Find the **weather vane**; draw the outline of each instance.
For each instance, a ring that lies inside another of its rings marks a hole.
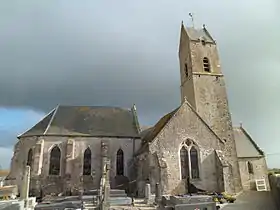
[[[189,15],[191,19],[192,23],[192,27],[194,27],[194,21],[193,14],[191,13],[189,13]]]

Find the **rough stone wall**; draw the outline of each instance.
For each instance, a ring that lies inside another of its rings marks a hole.
[[[197,106],[197,111],[208,124],[220,138],[226,141],[226,147],[224,152],[229,162],[232,166],[232,177],[229,181],[234,180],[230,185],[232,189],[229,191],[236,192],[241,191],[241,183],[238,165],[237,158],[236,147],[233,132],[231,117],[229,111],[226,92],[224,79],[221,77],[216,78],[207,76],[199,76],[195,75],[194,78],[194,83],[196,88],[195,93],[197,101],[196,108]]]
[[[268,190],[270,190],[270,187],[268,179],[268,172],[265,158],[264,157],[260,157],[258,158],[239,158],[239,166],[241,177],[242,184],[243,190],[256,190],[255,180],[258,179],[265,179]],[[248,169],[248,162],[249,160],[252,164],[253,168],[253,174],[249,174]]]
[[[224,168],[222,160],[218,157],[217,153],[216,152],[215,159],[216,163],[217,179],[217,188],[218,192],[223,192],[225,191],[224,180]]]
[[[205,45],[198,41],[190,41],[186,35],[180,38],[185,40],[181,43],[188,43],[188,45],[180,45],[180,56],[181,76],[184,69],[182,69],[184,63],[188,62],[190,78],[183,83],[181,88],[182,94],[182,102],[185,96],[200,115],[221,139],[226,140],[225,154],[232,167],[232,175],[230,179],[231,183],[229,183],[231,192],[238,192],[242,189],[235,144],[232,125],[231,116],[229,110],[225,81],[221,71],[220,62],[217,47],[215,44],[206,43]],[[203,58],[206,57],[209,59],[212,73],[204,72],[203,65]]]
[[[20,141],[18,140],[14,147],[14,151],[12,159],[11,158],[10,172],[7,178],[9,179],[6,183],[7,185],[12,184],[18,185],[19,192],[20,192],[22,180],[24,173],[25,167],[27,163],[27,158],[29,150],[30,149],[35,149],[35,146],[38,139],[37,137],[31,137],[26,141]]]
[[[149,162],[149,155],[148,151],[147,151],[137,156],[137,193],[138,197],[144,197],[145,193],[145,185],[150,177],[150,170],[154,170],[150,167]]]
[[[199,147],[199,159],[200,179],[192,180],[199,188],[210,190],[217,190],[218,187],[217,182],[217,178],[216,161],[214,151],[216,149],[223,149],[223,144],[197,116],[185,102],[166,126],[159,134],[150,145],[150,154],[156,154],[160,167],[160,183],[162,187],[162,192],[165,194],[176,194],[185,189],[185,184],[184,180],[181,180],[180,167],[180,154],[179,152],[181,143],[188,138],[192,139]]]
[[[117,150],[121,148],[124,153],[124,175],[129,177],[128,164],[133,159],[133,154],[140,146],[140,139],[103,138],[69,137],[44,136],[46,137],[32,137],[22,138],[16,145],[14,155],[12,159],[10,177],[18,178],[15,182],[20,188],[21,184],[21,177],[23,173],[23,169],[27,161],[27,155],[30,148],[34,149],[31,175],[31,190],[39,190],[40,186],[44,186],[44,195],[56,191],[56,193],[66,190],[66,187],[71,186],[71,188],[78,189],[82,185],[81,178],[80,178],[83,172],[83,158],[84,152],[88,147],[91,149],[92,155],[91,167],[93,171],[93,176],[83,176],[83,184],[85,188],[98,188],[101,175],[101,142],[108,142],[109,157],[111,160],[111,183],[114,188],[114,180],[116,173],[116,156]],[[49,176],[49,163],[51,150],[56,145],[61,149],[60,176]],[[73,148],[69,147],[69,140],[74,143]],[[39,149],[38,142],[43,144],[42,150]],[[40,152],[42,153],[40,158]]]
[[[280,198],[279,200],[280,196],[280,175],[278,174],[270,174],[269,177],[269,181],[271,188],[271,194],[275,203],[277,207],[277,209],[280,209]]]

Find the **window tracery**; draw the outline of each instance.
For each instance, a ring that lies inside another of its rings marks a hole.
[[[180,156],[181,174],[181,178],[183,179],[187,179],[185,178],[189,177],[193,179],[196,179],[200,177],[199,170],[199,154],[197,145],[190,139],[186,139],[182,144],[180,150]]]

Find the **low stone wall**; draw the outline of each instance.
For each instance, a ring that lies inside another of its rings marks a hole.
[[[277,209],[280,209],[280,174],[276,175],[269,175],[269,181],[271,189],[271,192],[274,200],[277,206]]]

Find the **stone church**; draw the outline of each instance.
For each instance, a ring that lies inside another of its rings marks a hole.
[[[139,196],[143,196],[145,183],[150,182],[152,191],[156,190],[154,185],[158,182],[163,194],[176,194],[185,192],[185,181],[188,176],[192,184],[201,189],[212,191],[224,191],[234,193],[244,190],[254,190],[255,179],[265,179],[268,187],[266,159],[264,153],[256,144],[242,125],[233,128],[229,107],[224,76],[222,72],[216,42],[204,26],[200,29],[185,27],[182,22],[179,46],[180,78],[181,104],[162,118],[152,127],[139,126],[135,104],[130,109],[114,107],[80,106],[57,106],[34,126],[19,136],[14,149],[9,176],[10,184],[17,184],[20,188],[25,166],[29,165],[31,169],[31,182],[30,191],[36,194],[40,192],[44,194],[65,192],[69,189],[73,193],[81,188],[86,190],[99,188],[104,147],[106,147],[111,165],[110,176],[111,188],[117,188],[123,186],[127,186]]]

